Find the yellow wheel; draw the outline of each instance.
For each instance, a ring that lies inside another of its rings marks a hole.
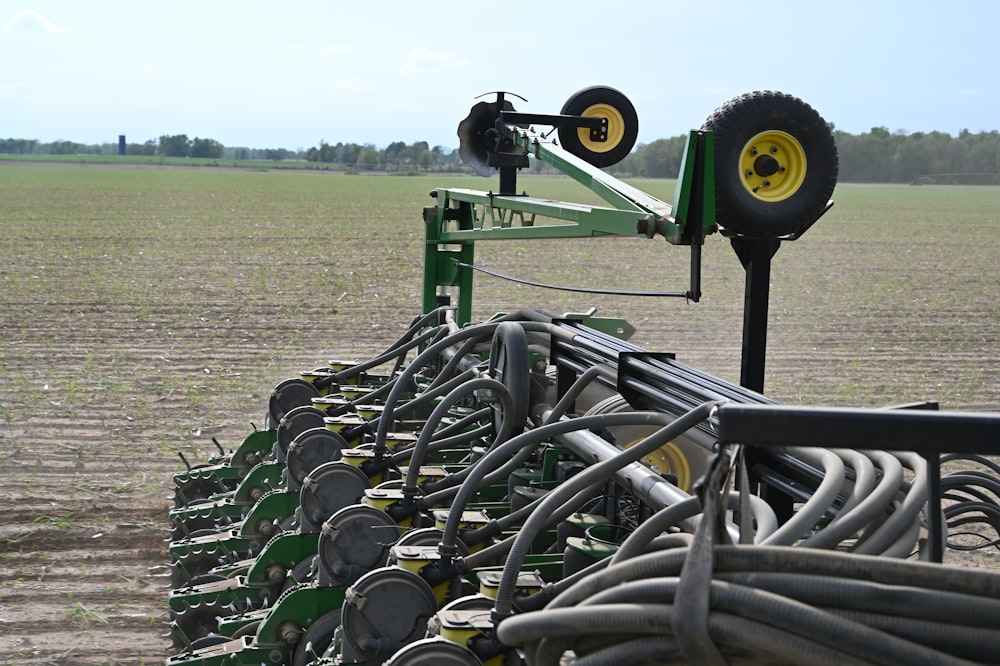
[[[677,487],[685,491],[689,491],[693,482],[702,476],[707,469],[707,464],[710,454],[693,442],[685,438],[679,438],[665,444],[655,451],[643,457],[641,462],[663,476],[667,474],[675,476]],[[627,449],[633,446],[655,431],[655,429],[634,426],[630,427],[620,427],[611,429],[622,446]]]
[[[810,226],[825,210],[837,181],[838,161],[835,141],[829,125],[812,107],[799,99],[781,92],[765,91],[739,96],[720,107],[707,119],[702,129],[713,132],[715,178],[716,220],[719,225],[736,235],[757,238],[777,238],[802,231]]]
[[[740,172],[743,176],[743,185],[755,198],[765,201],[782,201],[794,195],[804,182],[807,169],[805,152],[800,143],[791,135],[782,131],[773,130],[760,133],[747,142],[743,149],[739,166]]]
[[[608,104],[594,104],[578,115],[589,118],[602,117],[608,119],[608,132],[600,135],[598,139],[592,138],[590,129],[578,128],[577,133],[581,145],[588,150],[595,153],[607,153],[621,144],[626,134],[625,122],[621,112],[616,108]]]
[[[588,128],[559,127],[558,134],[561,144],[568,151],[592,164],[601,168],[618,163],[630,153],[635,144],[638,133],[638,119],[634,107],[625,95],[616,89],[604,86],[595,86],[580,90],[570,97],[561,109],[561,114],[594,118],[607,118],[607,133],[594,136]]]
[[[673,442],[669,442],[657,450],[641,459],[646,465],[657,470],[661,474],[673,474],[677,480],[676,485],[683,490],[689,490],[693,481],[690,464],[687,457],[678,445]]]

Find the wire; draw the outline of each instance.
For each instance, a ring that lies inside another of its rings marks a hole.
[[[481,267],[455,260],[456,267],[468,268],[491,276],[520,284],[541,288],[572,292],[624,296],[647,297],[669,297],[690,298],[690,292],[681,292],[677,291],[661,292],[602,289],[553,285],[506,275]]]

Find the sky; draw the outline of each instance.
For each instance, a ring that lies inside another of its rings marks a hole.
[[[636,0],[381,1],[377,0],[195,1],[1,0],[0,5],[0,138],[74,141],[86,144],[116,143],[119,133],[135,144],[173,134],[213,139],[224,145],[299,150],[327,142],[371,143],[381,148],[394,141],[458,147],[456,129],[479,95],[502,89],[522,96],[516,110],[555,114],[575,91],[590,85],[610,85],[626,94],[638,112],[640,144],[687,133],[729,98],[755,90],[778,90],[803,98],[839,129],[856,135],[883,126],[894,132],[1000,130],[1000,3],[995,0],[844,0],[783,2]]]

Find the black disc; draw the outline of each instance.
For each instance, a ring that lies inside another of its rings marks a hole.
[[[337,609],[322,616],[311,624],[301,638],[297,645],[292,658],[292,666],[306,666],[314,662],[317,658],[322,656],[332,641],[335,633],[341,624],[341,610]]]
[[[278,424],[286,413],[295,407],[311,405],[312,398],[320,396],[320,392],[313,383],[300,378],[293,378],[281,382],[272,390],[268,404],[268,413],[272,423]]]
[[[318,545],[321,572],[320,583],[345,586],[354,582],[360,576],[384,563],[389,548],[399,537],[398,527],[388,514],[371,506],[357,504],[340,509],[326,521],[321,530]]]
[[[326,413],[310,405],[297,407],[287,412],[278,425],[275,451],[277,455],[278,462],[285,462],[288,448],[297,436],[309,429],[325,426]]]
[[[439,637],[432,637],[419,640],[409,644],[399,650],[385,662],[385,666],[424,666],[432,664],[436,666],[482,666],[482,661],[467,647]]]
[[[343,639],[353,653],[368,662],[379,663],[392,656],[394,650],[390,646],[411,643],[425,636],[428,619],[437,611],[437,602],[431,586],[419,576],[409,571],[394,567],[384,567],[372,571],[359,578],[349,589],[346,600],[342,607]]]
[[[300,493],[300,506],[302,521],[300,528],[303,532],[318,532],[324,522],[339,510],[356,503],[363,495],[365,490],[371,487],[370,480],[366,474],[356,467],[342,461],[335,461],[322,464],[317,467],[304,479]]]
[[[300,489],[303,481],[314,469],[325,463],[340,459],[342,450],[350,447],[345,439],[338,433],[330,430],[325,425],[300,433],[290,444],[286,454],[286,462],[289,481],[289,490]]]

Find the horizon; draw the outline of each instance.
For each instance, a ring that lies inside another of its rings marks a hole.
[[[89,145],[115,143],[121,133],[138,143],[178,134],[215,140],[228,147],[307,149],[325,142],[385,145],[395,141],[457,147],[456,127],[480,94],[500,88],[528,98],[517,110],[556,114],[572,92],[591,84],[617,87],[629,97],[640,115],[639,144],[680,135],[700,126],[716,107],[741,93],[764,89],[782,90],[805,100],[838,130],[859,136],[881,126],[893,133],[995,132],[1000,87],[990,70],[1000,55],[993,32],[1000,5],[984,1],[956,0],[942,13],[940,3],[910,2],[903,8],[849,0],[832,12],[821,5],[802,5],[763,18],[744,4],[726,0],[696,8],[661,2],[628,2],[613,16],[605,18],[606,4],[557,0],[538,13],[536,5],[519,0],[504,4],[507,22],[451,0],[413,6],[394,3],[344,7],[330,3],[304,2],[280,8],[259,1],[200,3],[180,0],[152,22],[137,22],[134,6],[117,0],[95,4],[14,1],[0,15],[0,99],[6,108],[0,134],[45,143],[68,141]]]

